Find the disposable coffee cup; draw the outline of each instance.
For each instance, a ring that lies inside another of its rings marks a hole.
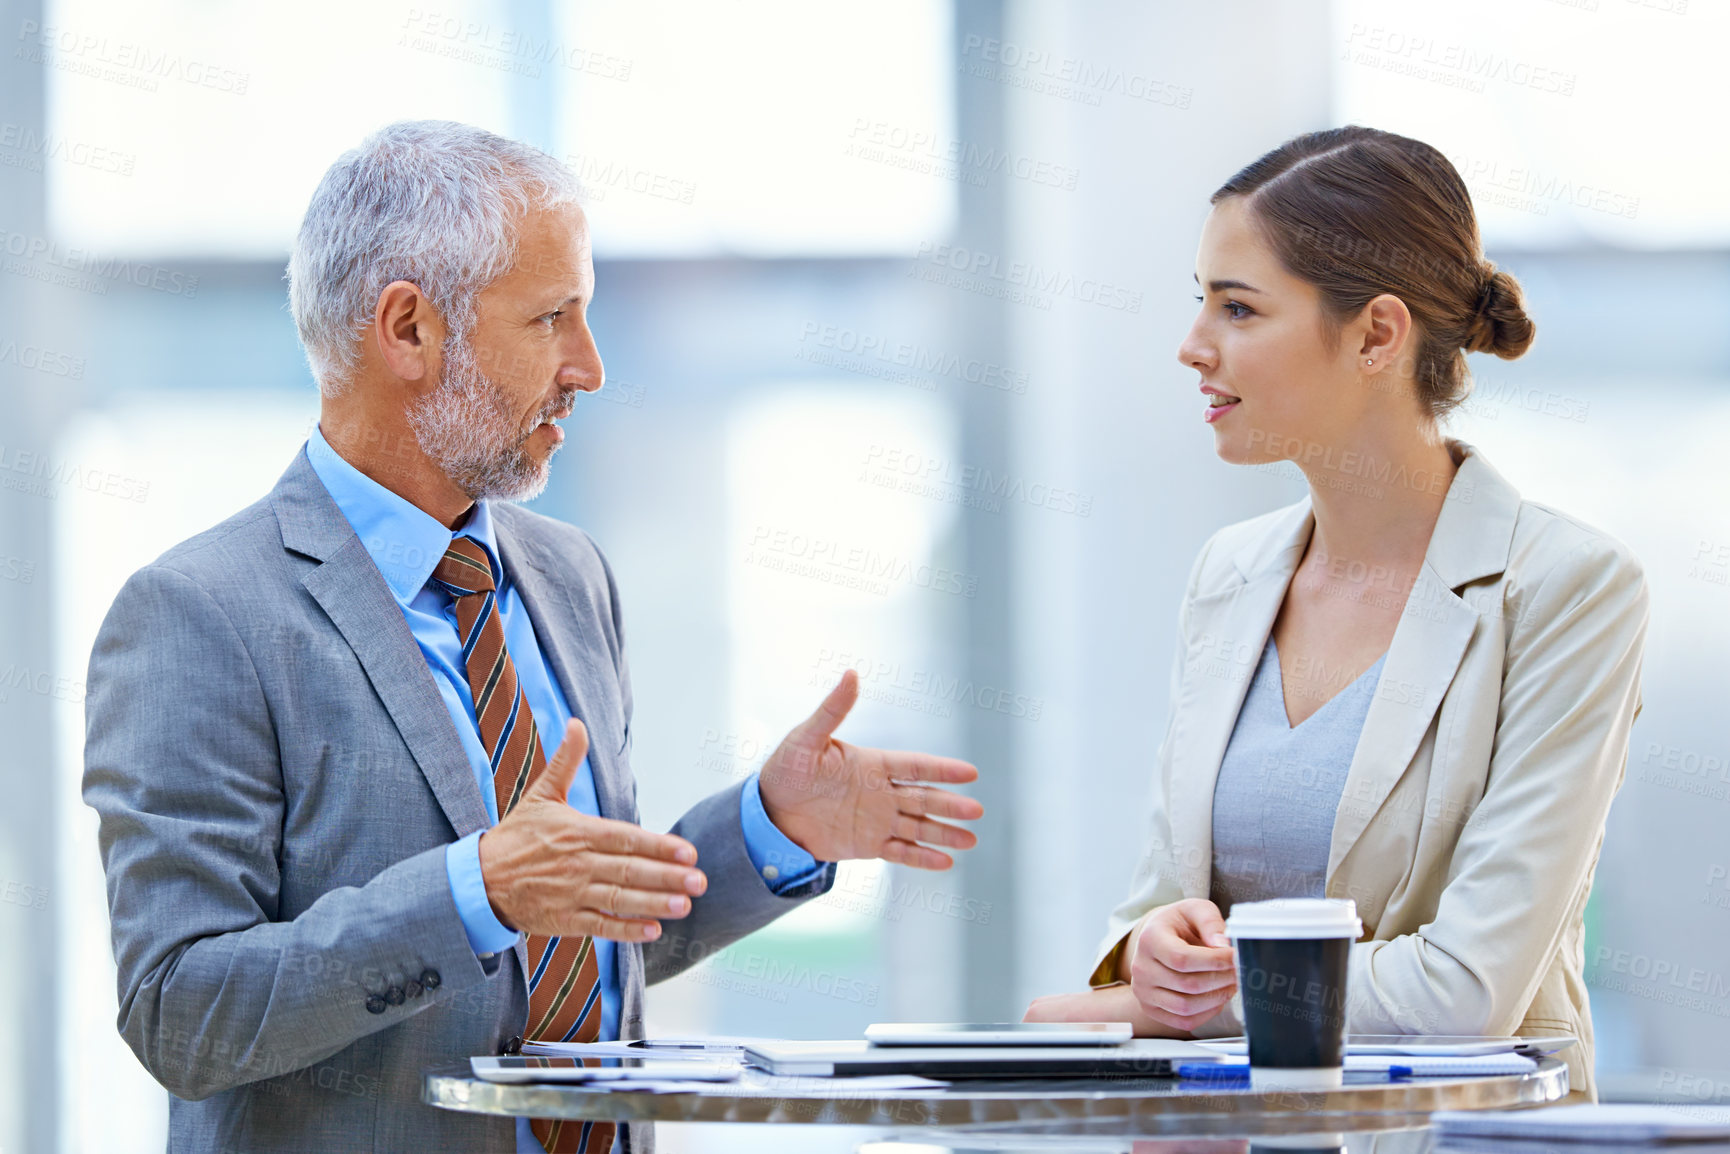
[[[1350,945],[1361,936],[1362,926],[1352,900],[1316,899],[1278,899],[1233,905],[1225,926],[1236,950],[1239,990],[1249,1051],[1252,1090],[1306,1090],[1335,1089],[1343,1084],[1346,995]]]

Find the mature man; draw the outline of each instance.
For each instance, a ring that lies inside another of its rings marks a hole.
[[[641,830],[629,757],[632,704],[614,577],[584,532],[506,503],[541,493],[577,393],[601,388],[603,367],[585,318],[594,284],[586,226],[570,172],[543,153],[464,125],[419,121],[384,128],[333,164],[314,194],[289,262],[292,310],[322,395],[319,426],[268,496],[134,573],[115,601],[96,641],[88,678],[85,798],[99,813],[119,978],[121,1033],[170,1093],[172,1150],[646,1150],[647,1129],[493,1118],[439,1111],[418,1103],[422,1070],[470,1055],[513,1051],[524,1041],[641,1037],[644,982],[663,979],[831,887],[838,859],[872,857],[939,870],[975,836],[938,818],[976,819],[980,804],[933,784],[973,781],[974,767],[952,759],[858,748],[831,737],[859,691],[850,673],[754,776],[697,804],[664,836]]]

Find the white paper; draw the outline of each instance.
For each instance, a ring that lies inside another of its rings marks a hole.
[[[1499,1111],[1442,1111],[1431,1116],[1437,1134],[1480,1137],[1520,1137],[1596,1141],[1637,1142],[1665,1139],[1730,1138],[1730,1108],[1623,1104],[1600,1104],[1551,1107],[1539,1110]]]
[[[635,1046],[625,1041],[583,1043],[523,1042],[522,1053],[527,1056],[589,1058],[627,1058],[663,1060],[693,1059],[710,1061],[736,1056],[741,1052],[737,1046],[716,1046],[709,1048],[671,1048]]]
[[[918,1091],[941,1091],[949,1087],[947,1082],[915,1075],[877,1075],[853,1077],[772,1077],[723,1083],[660,1079],[618,1081],[596,1084],[593,1088],[612,1092],[699,1093],[714,1096],[809,1096],[815,1098],[839,1098],[853,1096],[871,1096],[879,1093]]]

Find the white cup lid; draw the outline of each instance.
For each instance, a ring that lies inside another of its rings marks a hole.
[[[1362,935],[1362,924],[1356,913],[1355,902],[1349,899],[1305,899],[1278,899],[1234,904],[1226,923],[1226,932],[1231,938],[1272,939],[1348,938],[1355,940]]]

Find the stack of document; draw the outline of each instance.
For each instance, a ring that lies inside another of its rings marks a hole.
[[[948,1082],[915,1075],[881,1075],[840,1079],[827,1077],[774,1078],[746,1069],[743,1063],[743,1048],[764,1039],[724,1036],[652,1039],[638,1044],[623,1042],[568,1043],[524,1042],[522,1052],[524,1056],[588,1059],[634,1059],[653,1063],[653,1068],[639,1074],[630,1067],[620,1067],[607,1080],[581,1083],[586,1090],[610,1092],[699,1093],[711,1096],[755,1096],[770,1093],[785,1095],[803,1090],[831,1093],[838,1083],[851,1092],[942,1090]],[[701,1079],[670,1077],[668,1067],[682,1061],[703,1072]],[[718,1068],[728,1069],[729,1080],[719,1080]]]
[[[1446,1149],[1488,1148],[1492,1143],[1501,1149],[1516,1149],[1508,1140],[1606,1144],[1730,1141],[1730,1108],[1620,1104],[1597,1104],[1505,1111],[1445,1111],[1432,1114],[1431,1124]]]
[[[745,1046],[758,1040],[754,1038],[724,1036],[699,1036],[701,1037],[656,1039],[635,1042],[621,1041],[574,1043],[526,1041],[521,1045],[523,1055],[546,1057],[664,1059],[695,1058],[709,1060],[728,1055],[738,1056]]]
[[[594,1084],[588,1088],[610,1092],[685,1093],[700,1093],[708,1096],[775,1097],[796,1097],[802,1092],[833,1098],[839,1092],[866,1095],[883,1092],[939,1091],[947,1088],[948,1082],[912,1075],[888,1075],[838,1078],[826,1077],[781,1078],[753,1073],[734,1082],[694,1081],[668,1078],[615,1080]]]
[[[1455,1077],[1529,1074],[1537,1068],[1537,1056],[1552,1054],[1577,1044],[1574,1037],[1562,1035],[1539,1037],[1490,1036],[1356,1035],[1348,1035],[1344,1070],[1357,1073],[1385,1073],[1392,1077]],[[1197,1044],[1235,1060],[1204,1069],[1179,1068],[1181,1077],[1227,1077],[1247,1071],[1248,1040],[1240,1037],[1202,1040]]]
[[[1348,1054],[1344,1060],[1344,1070],[1353,1073],[1385,1074],[1392,1078],[1486,1076],[1530,1073],[1537,1068],[1537,1062],[1524,1054],[1502,1054],[1462,1056],[1429,1055],[1380,1056]],[[1248,1061],[1219,1061],[1198,1067],[1185,1063],[1177,1068],[1183,1078],[1220,1079],[1249,1076]]]

